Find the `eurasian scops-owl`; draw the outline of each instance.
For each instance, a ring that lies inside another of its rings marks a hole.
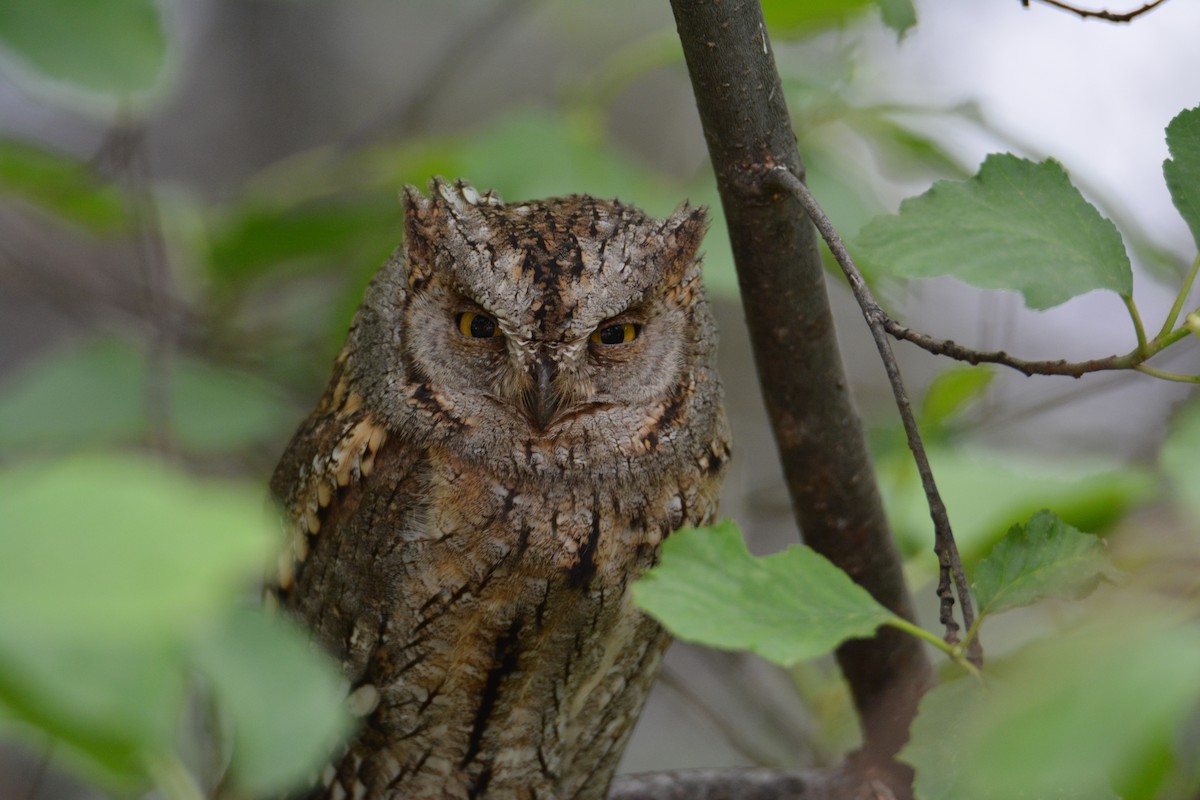
[[[272,593],[342,663],[361,730],[316,783],[311,796],[330,798],[533,798],[562,800],[603,798],[669,638],[631,602],[630,585],[656,562],[662,540],[681,526],[709,524],[716,512],[718,487],[729,458],[729,437],[715,365],[715,331],[696,253],[706,225],[703,210],[685,205],[662,221],[625,204],[581,195],[507,205],[494,194],[437,179],[426,197],[410,187],[403,194],[405,241],[371,283],[320,403],[292,439],[271,482],[292,531]]]

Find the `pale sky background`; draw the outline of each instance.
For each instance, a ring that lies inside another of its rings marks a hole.
[[[1167,153],[1163,128],[1179,111],[1200,105],[1200,1],[1174,0],[1126,25],[1083,19],[1035,2],[1026,10],[1018,0],[926,0],[917,3],[919,24],[900,44],[882,32],[872,42],[858,85],[885,97],[936,106],[975,101],[989,122],[1029,148],[1024,155],[1059,159],[1080,187],[1141,227],[1155,242],[1175,254],[1182,270],[1197,251],[1190,233],[1172,205],[1161,172]],[[1025,311],[1018,297],[970,291],[935,280],[920,287],[906,312],[917,328],[928,318],[932,333],[985,348],[1004,347],[1017,355],[1082,359],[1129,351],[1133,344],[1132,328],[1122,303],[1112,293],[1096,292],[1044,313]],[[1129,376],[1129,388],[1108,391],[1040,418],[1084,449],[1147,454],[1171,408],[1189,393],[1187,388]],[[1086,391],[1087,381],[1107,382],[1101,375],[1077,383],[1068,378],[1023,379],[1012,373],[1001,388],[1007,399],[1031,404],[1050,393]],[[1158,330],[1176,291],[1145,276],[1135,265],[1135,297],[1150,335]],[[960,137],[946,131],[963,161],[974,171],[987,153],[1009,147],[969,133]],[[1176,346],[1190,352],[1166,363],[1173,370],[1195,373],[1200,365],[1193,343]],[[1090,0],[1084,7],[1122,12],[1138,7],[1139,0]],[[1043,432],[1006,425],[1004,435],[1017,444],[1035,441]]]

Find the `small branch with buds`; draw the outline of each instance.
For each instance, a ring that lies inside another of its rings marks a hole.
[[[1128,23],[1165,3],[1167,0],[1153,0],[1134,10],[1127,12],[1112,12],[1105,10],[1091,10],[1078,7],[1060,0],[1037,0],[1055,8],[1075,14],[1084,19],[1092,18],[1115,23]],[[1029,8],[1031,0],[1021,0],[1023,7]]]

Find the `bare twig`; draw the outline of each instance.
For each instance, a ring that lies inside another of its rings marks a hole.
[[[1105,10],[1094,10],[1084,9],[1060,0],[1038,0],[1038,2],[1078,15],[1082,19],[1092,18],[1117,23],[1129,23],[1138,17],[1151,11],[1163,4],[1167,0],[1153,0],[1134,10],[1127,12],[1112,12]],[[1022,0],[1022,6],[1028,8],[1031,0]]]
[[[874,298],[832,224],[803,182],[784,167],[775,167],[767,172],[765,178],[772,184],[790,192],[802,205],[841,267],[862,310],[882,359],[920,476],[935,529],[935,551],[938,557],[940,577],[937,592],[941,602],[941,621],[945,628],[945,641],[952,645],[958,643],[958,626],[954,618],[953,609],[956,592],[966,630],[971,630],[974,623],[974,610],[963,568],[945,506],[938,490],[886,329],[887,316]],[[983,659],[977,636],[970,643],[969,659],[978,666]]]
[[[1145,359],[1136,351],[1123,355],[1113,355],[1081,362],[1071,362],[1064,360],[1027,360],[1011,356],[1004,351],[981,351],[962,346],[951,340],[939,339],[903,326],[885,315],[881,322],[885,330],[893,337],[911,342],[931,353],[976,365],[983,363],[993,363],[1012,368],[1028,376],[1037,375],[1054,375],[1078,378],[1092,372],[1131,369]]]

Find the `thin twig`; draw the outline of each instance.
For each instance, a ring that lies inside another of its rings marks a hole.
[[[958,643],[958,627],[953,614],[954,594],[958,597],[965,629],[970,630],[974,623],[974,610],[964,572],[945,506],[938,490],[886,329],[887,316],[874,298],[832,224],[802,181],[785,168],[775,167],[766,174],[767,180],[790,192],[804,208],[842,269],[868,324],[884,365],[920,476],[935,529],[935,551],[938,557],[940,578],[937,592],[941,602],[941,621],[945,628],[945,640],[950,646]],[[977,638],[970,643],[969,660],[979,666],[982,661],[982,652]],[[951,590],[952,579],[956,592]]]
[[[1012,368],[1028,376],[1037,375],[1057,375],[1078,378],[1085,374],[1093,372],[1130,369],[1145,360],[1137,351],[1122,355],[1113,355],[1081,362],[1071,362],[1064,360],[1026,360],[1012,356],[1004,351],[982,351],[962,346],[951,340],[943,340],[908,328],[885,316],[882,322],[884,329],[893,337],[908,341],[931,353],[976,365],[983,363],[993,363]]]
[[[1200,253],[1193,260],[1191,266],[1159,333],[1158,338],[1166,337],[1173,329],[1186,302],[1200,267]]]
[[[1129,12],[1112,12],[1105,10],[1094,10],[1084,9],[1059,0],[1037,0],[1045,4],[1077,15],[1083,19],[1092,18],[1117,23],[1127,23],[1163,4],[1167,0],[1155,0],[1146,3],[1141,7]],[[1022,0],[1022,6],[1028,8],[1031,0]]]

